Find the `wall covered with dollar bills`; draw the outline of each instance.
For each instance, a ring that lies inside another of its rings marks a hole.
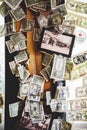
[[[5,116],[0,118],[4,120],[5,119],[4,125],[6,130],[11,130],[9,129],[18,130],[80,130],[78,129],[87,130],[87,123],[86,125],[87,117],[87,81],[86,83],[87,75],[87,58],[86,53],[87,43],[87,35],[86,12],[87,2],[84,0],[83,1],[79,0],[42,0],[15,0],[11,1],[7,0],[3,0],[0,6],[0,13],[5,20],[5,24],[0,26],[0,37],[5,37],[5,64],[5,81]]]

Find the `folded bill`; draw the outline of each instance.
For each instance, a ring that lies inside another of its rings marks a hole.
[[[14,117],[18,116],[19,104],[19,102],[14,103],[10,104],[9,105],[9,113],[10,117]]]

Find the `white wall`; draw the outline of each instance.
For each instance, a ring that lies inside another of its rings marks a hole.
[[[5,104],[5,37],[3,36],[4,37],[0,37],[0,94],[1,92],[4,98],[4,104]],[[2,113],[2,123],[0,125],[0,129],[4,130],[2,129],[4,129],[4,123],[5,123],[4,119],[5,105],[3,107],[4,108],[0,108],[0,113]],[[4,23],[4,19],[0,14],[0,25],[3,25]]]

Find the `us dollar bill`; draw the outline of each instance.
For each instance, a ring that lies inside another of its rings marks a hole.
[[[81,77],[87,74],[87,63],[83,63],[85,64],[78,66],[74,66],[71,72],[71,80],[73,80]]]
[[[75,20],[76,25],[83,28],[87,28],[87,18],[85,18],[76,14],[70,13],[67,14],[69,15],[66,15],[65,19],[70,20]]]
[[[34,83],[36,83],[42,86],[43,88],[45,81],[45,79],[41,76],[37,75],[33,75],[33,79],[32,79]]]
[[[87,109],[87,98],[82,99],[81,98],[77,99],[68,101],[68,110],[72,111],[75,110],[82,110],[82,111]]]
[[[62,25],[70,27],[71,25],[71,27],[75,27],[75,20],[66,20],[64,19],[62,23]]]
[[[18,114],[19,102],[14,103],[10,104],[9,105],[9,113],[10,117],[14,117],[18,116]]]
[[[17,66],[15,61],[14,60],[10,62],[9,61],[9,66],[11,71],[13,75],[17,73]]]
[[[51,9],[55,9],[56,7],[56,0],[51,0]]]
[[[40,2],[40,0],[24,0],[25,4],[27,8]]]
[[[26,41],[20,41],[18,44],[18,50],[21,51],[27,49],[27,46]]]
[[[16,44],[10,40],[8,40],[7,42],[6,40],[6,45],[9,52],[10,53],[12,53],[16,51],[15,46]]]
[[[66,114],[68,115],[66,116],[68,121],[79,121],[77,120],[82,121],[87,121],[87,111],[70,111]]]
[[[55,112],[57,108],[57,101],[54,97],[54,99],[51,99],[50,106],[52,112]]]
[[[77,87],[75,93],[76,97],[87,97],[87,87],[86,86],[84,87]]]
[[[67,0],[66,3],[66,8],[69,9],[69,10],[82,15],[86,15],[87,11],[87,3],[79,1],[73,0],[75,1],[69,0]]]
[[[13,53],[13,52],[25,50],[27,48],[26,45],[25,41],[20,41],[18,44],[10,40],[8,40],[7,42],[6,40],[6,45],[9,52],[9,53]]]
[[[33,30],[35,21],[33,20],[28,20],[25,18],[23,18],[21,24],[20,31],[27,32],[28,31],[32,31]]]
[[[65,4],[61,4],[57,6],[53,11],[58,13],[62,15],[63,16],[65,16],[67,14],[67,10],[66,9]]]
[[[19,65],[18,67],[17,67],[20,78],[21,79],[25,78],[24,77],[24,66],[20,64]]]
[[[40,41],[41,29],[39,28],[34,28],[33,39],[35,41]]]
[[[0,14],[4,17],[9,13],[7,12],[11,9],[10,8],[5,2],[1,2],[3,3],[0,5]]]
[[[70,59],[68,60],[67,58],[66,63],[65,71],[64,78],[66,80],[71,80],[71,72],[73,68],[73,63]]]
[[[51,62],[53,58],[54,57],[50,54],[45,52],[42,52],[42,65],[45,66],[49,65]]]
[[[50,81],[49,80],[49,75],[48,75],[46,67],[44,68],[40,71],[41,76],[42,75],[46,82]]]
[[[14,10],[19,6],[22,1],[23,0],[4,0],[7,5],[13,10]]]
[[[29,87],[30,89],[29,88],[28,99],[31,101],[40,101],[40,95],[42,88],[42,86],[33,82],[31,82]]]
[[[13,29],[13,22],[8,22],[8,23],[1,25],[0,26],[0,37],[4,36],[8,36],[14,34],[15,32]],[[16,28],[15,27],[15,29],[16,29]]]
[[[72,125],[68,122],[67,122],[60,118],[56,119],[53,119],[51,130],[71,130]]]
[[[14,10],[10,10],[9,13],[11,16],[12,17],[17,21],[19,21],[23,19],[25,16],[26,18],[26,15],[23,9],[19,6],[18,8]]]
[[[27,82],[28,79],[30,75],[30,73],[28,69],[24,67],[24,70],[23,79],[20,79],[20,82],[23,83]]]
[[[61,100],[66,99],[68,94],[67,87],[64,87],[58,86],[56,90],[55,97],[55,99],[59,100],[60,99]]]
[[[53,63],[53,65],[51,73],[51,78],[56,79],[64,79],[65,68],[66,62],[66,58],[61,55],[55,55]]]
[[[29,86],[29,84],[27,83],[20,83],[19,90],[21,98],[22,97],[26,97],[28,92]]]
[[[28,58],[26,51],[24,50],[25,51],[20,51],[14,58],[15,62],[18,63],[22,62],[27,60]]]
[[[61,24],[63,25],[59,25],[57,29],[57,26],[56,28],[59,33],[63,33],[72,34],[74,33],[75,27],[65,25]]]
[[[51,99],[51,92],[50,91],[46,91],[46,105],[50,105]]]
[[[41,1],[38,3],[34,5],[33,6],[34,9],[46,11],[47,7],[48,5],[49,7],[49,2],[51,1],[48,0],[46,1]]]
[[[16,33],[14,35],[10,36],[10,40],[16,43],[20,43],[22,41],[26,41],[26,38],[24,34],[20,32]]]
[[[33,122],[43,120],[43,115],[44,117],[43,112],[44,114],[43,110],[43,107],[42,102],[35,102],[31,101],[30,104],[30,115],[32,119]],[[41,115],[42,115],[42,116],[41,117]]]

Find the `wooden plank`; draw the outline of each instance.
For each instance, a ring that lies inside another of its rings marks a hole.
[[[18,33],[19,29],[20,31],[21,21],[18,21],[17,23],[16,21],[16,30]]]
[[[29,67],[30,73],[31,75],[35,74],[40,75],[40,72],[42,68],[42,54],[39,49],[38,51],[36,45],[37,47],[37,42],[36,44],[33,40],[33,31],[31,32],[27,32],[27,45],[28,51],[30,54],[30,63]],[[51,81],[50,81],[46,83],[45,83],[44,87],[44,91],[52,90],[51,89]],[[29,20],[33,20],[34,18],[33,14],[31,13],[29,9],[27,11],[27,17]]]
[[[40,75],[40,72],[42,68],[42,54],[39,49],[38,51],[37,48],[37,43],[33,41],[33,31],[31,32],[27,32],[27,52],[28,52],[30,56],[29,55],[30,59],[30,63],[28,67],[29,70],[32,77],[34,74]],[[51,85],[52,87],[51,80],[48,81],[50,82],[46,82],[44,86],[44,91],[52,90],[51,89]],[[34,20],[34,16],[33,15],[30,11],[31,10],[27,9],[27,19],[32,20]],[[21,21],[19,22],[17,22],[17,26],[16,30],[19,31],[21,23]]]
[[[33,31],[31,32],[27,32],[27,50],[30,55],[30,62],[29,67],[28,67],[31,75],[33,75],[37,73],[36,70],[36,61],[35,57],[36,53],[35,48],[35,44],[33,40]],[[32,13],[31,13],[29,9],[27,9],[27,19],[32,20],[34,19],[34,17]]]

